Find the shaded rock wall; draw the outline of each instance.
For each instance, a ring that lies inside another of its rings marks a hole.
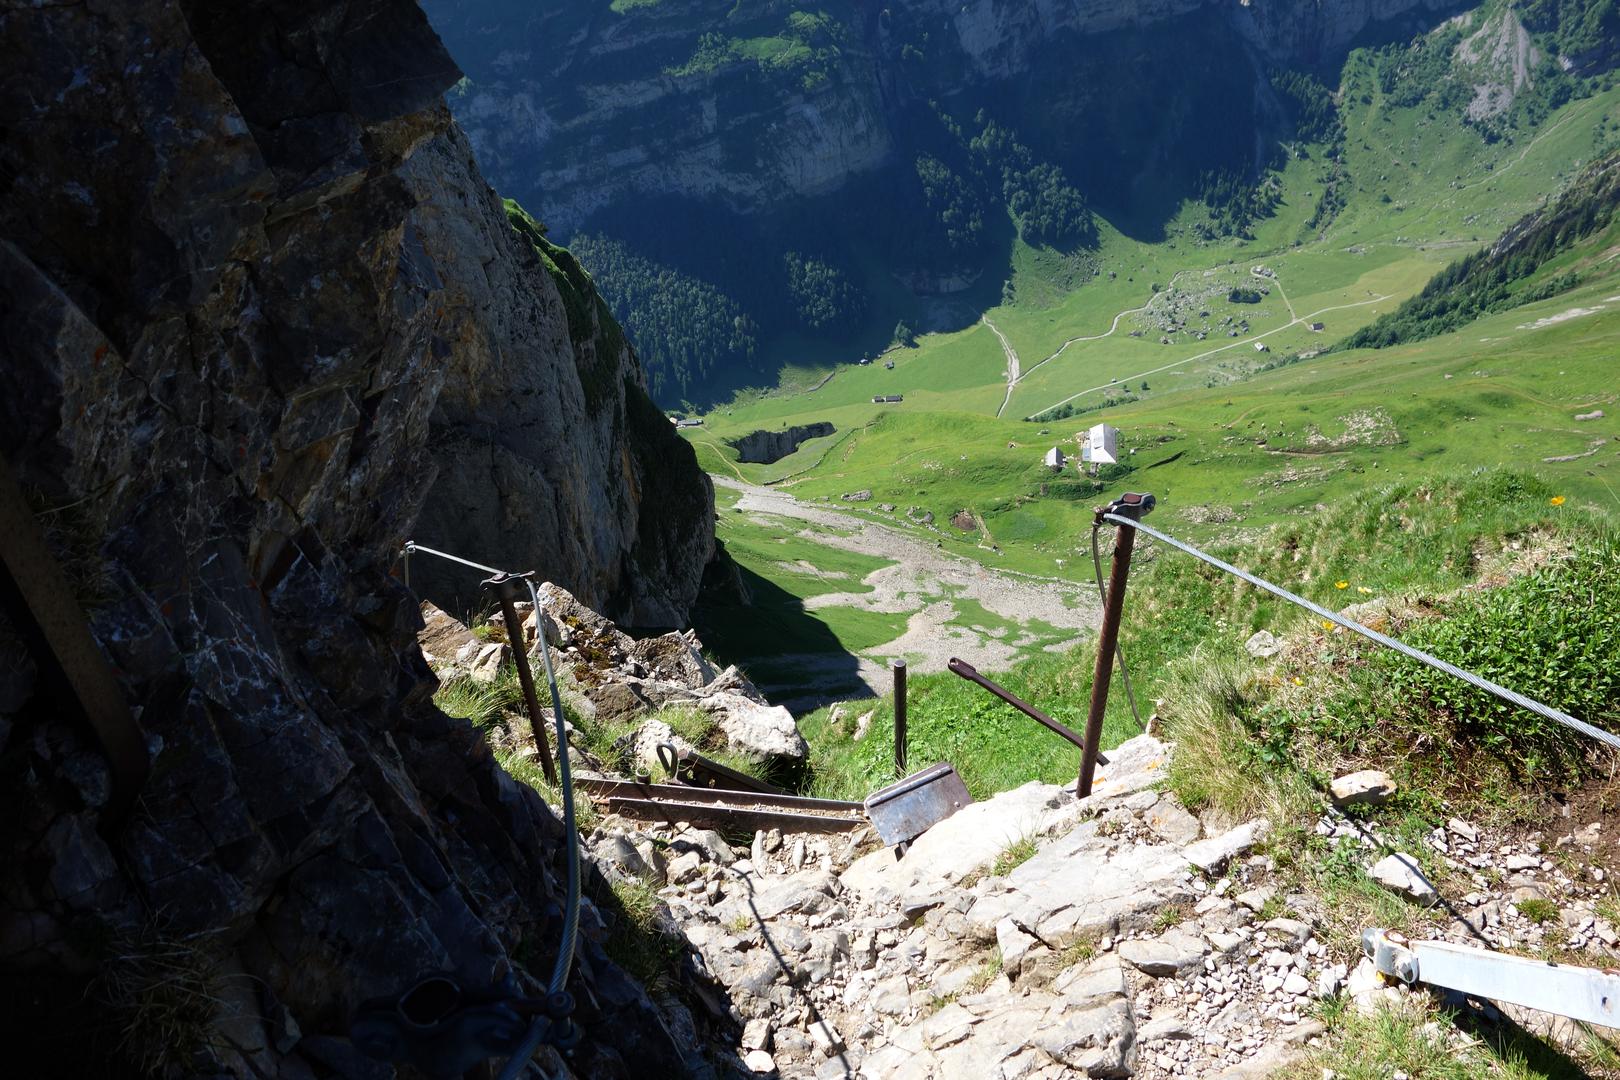
[[[670,194],[716,201],[743,212],[767,212],[795,199],[826,194],[891,162],[897,147],[906,148],[907,101],[947,98],[980,85],[1017,86],[1055,39],[1145,28],[1176,34],[1179,22],[1213,12],[1267,64],[1310,67],[1326,61],[1375,24],[1406,18],[1430,25],[1469,0],[932,0],[867,5],[839,2],[821,6],[840,26],[827,61],[816,70],[786,66],[779,72],[741,60],[689,69],[702,32],[762,40],[785,33],[791,5],[736,5],[729,0],[668,0],[611,11],[606,5],[570,4],[539,6],[520,0],[424,0],[425,7],[470,78],[450,99],[490,175],[566,236],[618,200],[644,194]],[[907,45],[925,47],[927,60],[907,59]],[[1136,107],[1153,116],[1163,103],[1143,101]]]
[[[163,941],[208,970],[221,1006],[207,1045],[171,1047],[181,1073],[296,1076],[370,1075],[343,1036],[354,1005],[437,968],[482,986],[518,953],[547,971],[555,949],[561,828],[541,801],[495,767],[477,732],[431,707],[432,678],[415,644],[417,604],[389,571],[442,462],[466,489],[498,487],[464,462],[510,460],[534,500],[535,568],[634,611],[675,611],[694,588],[713,538],[709,491],[661,417],[652,425],[633,356],[585,357],[567,334],[562,296],[512,234],[439,99],[458,74],[414,4],[403,0],[260,1],[228,6],[133,0],[110,13],[93,4],[0,10],[0,427],[0,449],[31,496],[144,730],[153,773],[130,821],[105,821],[108,768],[84,729],[0,623],[0,1018],[25,1048],[65,1034],[50,1050],[64,1075],[111,1075],[118,1022],[91,977]],[[587,943],[575,985],[587,1038],[573,1069],[588,1076],[681,1074],[681,1057],[642,992]],[[673,511],[636,515],[654,489]],[[611,368],[592,398],[588,365]],[[432,534],[465,549],[451,521]]]
[[[829,422],[819,422],[807,425],[797,425],[778,431],[760,430],[726,441],[739,451],[739,461],[746,463],[772,463],[795,452],[803,442],[813,438],[835,434],[835,427]]]
[[[684,626],[714,548],[712,488],[692,450],[648,397],[643,370],[594,286],[566,251],[515,231],[499,201],[484,183],[464,137],[454,128],[423,146],[399,172],[417,203],[410,220],[443,276],[436,309],[439,331],[452,345],[444,359],[444,386],[431,417],[430,452],[438,473],[412,538],[481,563],[518,571],[536,570],[623,626],[657,628]],[[465,612],[480,602],[478,573],[425,557],[412,563],[412,585],[450,611]],[[519,225],[534,227],[517,211]]]

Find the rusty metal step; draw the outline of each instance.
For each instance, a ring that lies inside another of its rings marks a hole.
[[[868,823],[860,803],[753,792],[640,783],[632,781],[581,778],[576,785],[591,796],[606,800],[608,811],[641,820],[691,823],[741,829],[779,828],[791,832],[838,832],[854,830]]]

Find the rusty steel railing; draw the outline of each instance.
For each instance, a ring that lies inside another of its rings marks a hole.
[[[1072,744],[1083,753],[1086,745],[1083,737],[1042,710],[1024,700],[978,672],[973,666],[957,658],[952,658],[948,664],[948,671],[979,686]],[[1096,761],[1107,765],[1107,759],[1099,753]]]
[[[894,754],[896,777],[906,776],[908,750],[907,717],[907,662],[903,659],[892,660],[894,713]]]
[[[1329,622],[1462,681],[1496,697],[1616,749],[1620,749],[1619,736],[1386,635],[1142,523],[1140,518],[1152,509],[1156,500],[1151,494],[1126,494],[1113,503],[1096,511],[1095,527],[1107,522],[1118,526],[1109,587],[1105,601],[1087,729],[1087,743],[1093,746],[1100,735],[1129,568],[1137,531],[1316,615]],[[1089,794],[1095,761],[1083,750],[1080,789],[1082,797]]]

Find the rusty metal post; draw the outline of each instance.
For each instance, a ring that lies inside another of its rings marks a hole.
[[[1115,546],[1098,642],[1098,649],[1077,787],[1078,796],[1085,799],[1091,792],[1111,678],[1117,649],[1118,633],[1127,581],[1136,535],[1136,528],[1118,524]],[[1104,513],[1112,513],[1135,521],[1153,505],[1152,496],[1129,496],[1096,512],[1100,522]]]
[[[522,624],[514,604],[520,595],[517,584],[529,575],[513,575],[502,573],[482,583],[493,591],[500,605],[522,692],[544,774],[551,784],[558,784],[558,777],[545,732],[545,719],[537,695],[528,659]]]
[[[39,697],[50,702],[49,708],[78,706],[109,761],[110,787],[100,826],[110,836],[134,809],[151,769],[144,733],[131,712],[122,687],[98,643],[62,569],[48,547],[38,521],[8,462],[0,457],[0,616],[8,619],[34,659],[40,675]]]
[[[897,659],[892,662],[894,703],[894,752],[897,777],[905,777],[907,769],[907,667],[905,659]]]

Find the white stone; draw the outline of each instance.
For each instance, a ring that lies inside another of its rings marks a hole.
[[[845,1044],[843,1038],[836,1029],[825,1019],[815,1021],[809,1027],[809,1034],[815,1043],[824,1053],[829,1054],[843,1048]]]
[[[1181,975],[1198,967],[1203,957],[1202,945],[1195,939],[1172,932],[1159,939],[1132,939],[1120,943],[1118,953],[1120,957],[1146,974],[1158,976]]]
[[[1192,844],[1184,850],[1185,860],[1201,871],[1208,873],[1214,872],[1231,859],[1247,852],[1267,833],[1270,824],[1261,817],[1242,824],[1218,836]]]
[[[768,1074],[776,1071],[776,1063],[770,1054],[763,1050],[755,1049],[748,1051],[744,1058],[744,1063],[751,1072],[762,1074]]]
[[[1282,647],[1274,635],[1266,630],[1260,630],[1249,637],[1245,643],[1245,648],[1249,654],[1258,658],[1270,658],[1280,652]]]
[[[1425,906],[1433,906],[1438,900],[1438,894],[1434,887],[1423,874],[1414,858],[1403,853],[1388,855],[1372,867],[1370,873],[1375,881],[1399,895]]]
[[[1382,805],[1397,791],[1397,785],[1387,774],[1379,770],[1364,770],[1336,778],[1330,785],[1330,792],[1335,806],[1342,806],[1358,804]]]

